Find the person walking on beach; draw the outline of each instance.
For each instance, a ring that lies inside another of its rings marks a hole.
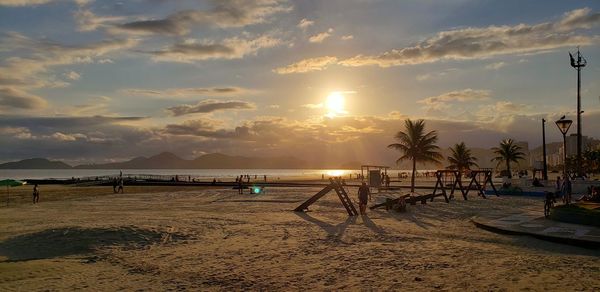
[[[39,193],[38,184],[35,184],[33,190],[33,204],[39,203]]]
[[[243,194],[243,192],[244,184],[242,179],[241,178],[238,182],[238,194]]]
[[[366,185],[366,182],[362,182],[362,184],[359,188],[358,193],[359,204],[360,214],[362,215],[366,215],[366,209],[368,202],[371,198],[370,188]]]
[[[114,178],[113,181],[113,192],[116,193],[117,193],[117,189],[118,183],[116,178]]]
[[[121,179],[119,179],[119,183],[118,190],[117,192],[122,193],[124,193],[124,181],[121,177]]]

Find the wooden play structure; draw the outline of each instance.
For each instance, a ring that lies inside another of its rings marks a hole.
[[[493,190],[495,195],[499,197],[499,195],[492,181],[493,170],[490,168],[482,168],[478,170],[471,170],[470,172],[471,176],[471,180],[467,188],[467,194],[472,189],[478,191],[478,195],[483,196],[481,197],[486,198],[485,193],[485,189],[488,182]]]
[[[348,213],[349,216],[357,216],[358,213],[347,193],[343,186],[341,178],[329,178],[330,184],[317,193],[299,206],[293,211],[300,212],[305,212],[309,209],[307,208],[332,190],[334,190],[338,196],[338,197]]]
[[[427,200],[433,201],[435,197],[443,196],[446,202],[449,203],[449,199],[453,198],[455,190],[460,190],[464,200],[467,200],[468,194],[470,190],[476,190],[479,196],[486,198],[485,193],[485,189],[488,183],[492,188],[496,196],[499,196],[497,191],[492,181],[492,177],[493,173],[492,169],[481,169],[477,170],[471,170],[470,175],[471,179],[467,187],[463,187],[462,178],[462,172],[457,170],[437,170],[435,175],[436,177],[436,183],[431,194],[415,196],[410,194],[404,195],[399,198],[386,200],[386,202],[371,206],[370,209],[384,207],[388,208],[402,199],[408,204],[414,205],[419,201],[425,205]]]

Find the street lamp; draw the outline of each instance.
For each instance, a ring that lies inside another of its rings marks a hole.
[[[568,131],[570,127],[573,122],[572,120],[569,120],[562,118],[555,122],[556,124],[563,136],[563,162],[564,166],[563,171],[564,178],[566,179],[567,172],[566,159],[567,158],[566,151],[566,134]]]
[[[542,123],[543,147],[543,164],[542,175],[542,179],[547,181],[548,180],[547,169],[546,147],[545,130],[545,126],[546,120],[544,119],[542,119]]]

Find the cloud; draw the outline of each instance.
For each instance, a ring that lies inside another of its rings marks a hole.
[[[45,4],[53,2],[55,2],[58,0],[0,0],[0,6],[10,6],[14,7],[25,6],[33,6]],[[78,6],[82,6],[87,4],[93,1],[94,0],[74,0],[74,1]]]
[[[113,60],[106,58],[107,59],[102,59],[98,60],[98,63],[101,64],[113,64],[114,62]]]
[[[0,87],[0,109],[6,110],[17,109],[21,109],[30,110],[39,109],[45,107],[47,103],[44,99],[40,97],[26,92],[15,88],[7,87]]]
[[[7,35],[1,40],[11,45],[7,49],[8,51],[21,53],[19,57],[13,57],[7,58],[0,68],[0,79],[4,76],[9,76],[13,79],[22,81],[32,87],[47,87],[53,83],[50,75],[40,76],[40,74],[47,73],[50,67],[74,64],[91,63],[96,58],[103,56],[112,52],[130,48],[138,44],[138,40],[134,39],[110,39],[94,43],[90,43],[81,45],[65,45],[44,40],[37,40],[31,39],[23,35],[14,32],[5,34]]]
[[[309,37],[309,42],[312,43],[320,43],[324,41],[326,39],[330,37],[333,32],[333,30],[334,29],[330,28],[325,32],[323,32]]]
[[[164,98],[181,97],[215,96],[237,96],[251,92],[253,90],[239,87],[199,87],[197,88],[173,88],[164,90],[142,89],[134,89],[136,88],[122,90],[124,93],[135,96],[148,96]]]
[[[224,125],[221,122],[209,119],[197,119],[195,120],[190,120],[186,121],[181,124],[168,124],[164,129],[164,133],[169,135],[196,136],[209,138],[228,139],[238,139],[247,135],[247,131],[241,126],[231,130],[227,129],[218,129],[217,127]]]
[[[30,6],[44,4],[54,1],[55,0],[0,0],[0,6],[16,6],[14,7],[21,6]]]
[[[434,113],[448,109],[452,103],[459,102],[465,102],[486,100],[490,98],[492,92],[488,90],[476,90],[468,88],[463,90],[447,92],[437,96],[428,97],[417,102],[424,104],[424,108],[430,113]]]
[[[60,132],[56,132],[51,135],[50,134],[50,138],[60,141],[66,142],[75,141],[77,140],[77,137],[74,135],[70,135],[64,134]]]
[[[300,106],[306,108],[311,109],[318,109],[323,108],[323,104],[321,103],[317,104],[305,104]]]
[[[588,8],[582,8],[565,13],[560,20],[553,22],[547,22],[533,25],[521,24],[513,26],[503,26],[473,27],[439,32],[434,36],[415,45],[392,50],[376,55],[357,55],[353,57],[337,61],[336,64],[352,67],[374,65],[381,67],[412,65],[452,60],[485,59],[501,55],[516,54],[537,54],[564,47],[570,47],[574,44],[583,45],[590,45],[599,39],[595,36],[588,36],[577,33],[582,29],[589,29],[600,24],[600,13],[593,12]],[[302,63],[308,60],[314,60],[320,58],[311,58],[294,63],[297,64]],[[325,67],[317,67],[321,70]]]
[[[201,101],[194,105],[182,105],[168,108],[167,110],[171,112],[175,116],[179,116],[196,113],[209,113],[217,111],[228,110],[251,110],[256,108],[255,104],[244,101],[234,101],[236,100],[225,101],[213,100],[210,99]]]
[[[452,102],[456,101],[461,102],[481,100],[489,99],[492,91],[486,90],[475,90],[467,87],[467,89],[456,91],[447,92],[437,96],[428,97],[418,102],[420,103],[429,104],[444,102]]]
[[[81,76],[79,73],[72,71],[63,74],[65,77],[71,80],[78,80],[82,77]]]
[[[287,66],[274,69],[273,71],[279,74],[304,73],[314,71],[318,71],[326,69],[329,65],[337,63],[338,58],[331,56],[327,56],[323,57],[320,57],[302,60],[296,63]]]
[[[491,63],[485,66],[485,69],[492,70],[497,70],[507,65],[506,63],[501,61],[502,62],[499,62]]]
[[[3,49],[11,53],[18,53],[18,57],[10,57],[0,64],[0,88],[7,92],[18,93],[32,104],[40,104],[40,98],[25,92],[33,88],[40,88],[44,87],[53,88],[69,86],[69,84],[56,78],[51,72],[51,68],[55,66],[61,66],[73,64],[90,63],[95,59],[103,56],[112,52],[130,48],[138,44],[138,40],[132,39],[110,39],[94,43],[79,45],[65,45],[45,40],[35,40],[14,32],[9,32],[1,39],[6,45]],[[67,78],[74,80],[80,75],[75,72],[67,73]]]
[[[591,44],[596,38],[575,34],[575,29],[587,29],[600,23],[600,13],[592,13],[589,8],[570,11],[565,14],[562,19],[556,22],[549,22],[533,25],[520,24],[513,26],[492,26],[481,28],[467,28],[440,32],[435,36],[424,41],[414,46],[391,50],[378,55],[360,55],[338,62],[343,66],[357,66],[374,65],[385,67],[429,63],[446,60],[479,59],[508,54],[533,53],[538,53],[562,47],[568,47],[574,44],[584,45]]]
[[[341,40],[344,40],[345,41],[354,39],[354,36],[352,35],[343,35],[345,36],[341,36]]]
[[[152,55],[155,61],[163,61],[189,63],[197,61],[213,59],[239,59],[247,55],[255,55],[260,49],[273,47],[281,44],[281,40],[267,36],[262,36],[255,39],[244,39],[237,37],[226,39],[221,43],[217,43],[210,41],[199,42],[191,41],[176,44],[159,51],[145,52]]]
[[[302,29],[304,30],[308,28],[310,26],[314,25],[314,21],[309,20],[305,18],[301,20],[297,26],[297,27]]]
[[[278,13],[291,11],[291,7],[286,5],[287,1],[275,0],[212,0],[213,8],[207,11],[197,10],[190,10],[180,11],[170,15],[163,19],[153,19],[130,22],[114,26],[112,31],[116,33],[145,34],[185,35],[190,33],[192,26],[198,24],[204,24],[222,28],[233,27],[243,27],[249,25],[267,22],[269,17]]]
[[[94,14],[91,10],[87,9],[81,9],[73,13],[76,22],[78,26],[78,31],[93,31],[101,27],[110,27],[110,24],[122,21],[126,17],[118,16],[98,16]]]

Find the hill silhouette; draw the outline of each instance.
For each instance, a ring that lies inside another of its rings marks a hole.
[[[0,169],[69,169],[73,167],[61,161],[51,161],[47,159],[43,158],[30,158],[32,159],[27,159],[19,161],[0,164]]]
[[[265,168],[269,169],[280,168],[305,168],[307,164],[303,161],[293,157],[272,157],[262,158],[254,157],[232,156],[219,153],[206,154],[192,160],[188,160],[181,158],[170,152],[165,152],[149,157],[137,157],[128,161],[103,164],[93,164],[81,165],[74,167],[80,169],[212,169]]]

